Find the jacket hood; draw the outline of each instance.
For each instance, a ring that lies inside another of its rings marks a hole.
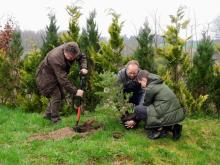
[[[149,73],[148,78],[147,85],[150,84],[159,84],[163,83],[163,81],[160,76],[159,76],[155,74]]]

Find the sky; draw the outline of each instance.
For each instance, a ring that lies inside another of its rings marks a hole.
[[[108,28],[111,23],[111,17],[108,13],[107,10],[111,8],[121,15],[120,20],[124,22],[122,30],[122,35],[126,35],[129,36],[138,34],[138,31],[143,25],[146,20],[148,21],[151,28],[154,29],[155,17],[158,24],[158,32],[162,33],[170,22],[169,14],[174,16],[179,6],[186,6],[185,14],[185,18],[191,20],[190,27],[192,27],[190,31],[196,31],[198,33],[204,30],[208,29],[208,24],[212,26],[215,18],[220,15],[219,2],[216,0],[134,0],[82,0],[80,1],[62,0],[1,0],[0,11],[0,25],[2,26],[7,18],[12,17],[21,30],[35,30],[33,31],[43,30],[49,23],[48,14],[51,10],[55,13],[57,21],[57,25],[60,31],[68,29],[69,16],[66,11],[66,6],[75,3],[81,7],[81,11],[83,14],[79,22],[81,27],[85,27],[87,18],[88,18],[90,12],[94,9],[97,11],[96,20],[99,31],[102,36],[108,36]],[[193,28],[196,23],[197,29]]]

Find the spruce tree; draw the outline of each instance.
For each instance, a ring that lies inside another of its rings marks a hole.
[[[220,82],[220,66],[218,66],[218,70],[214,71],[214,75],[211,81],[210,80],[209,89],[209,97],[211,102],[214,103],[215,106],[219,116],[220,116],[220,100],[219,102],[220,98],[220,84],[219,86]]]
[[[56,18],[55,14],[51,13],[47,16],[49,16],[50,23],[49,26],[46,26],[46,35],[43,39],[43,44],[41,48],[42,55],[43,57],[51,50],[59,45],[59,41],[58,30],[59,29],[56,24]]]
[[[155,35],[151,34],[151,30],[148,24],[148,22],[145,22],[144,25],[144,27],[140,29],[138,36],[136,37],[138,44],[138,46],[134,54],[135,58],[139,61],[140,67],[149,71],[155,73],[154,58],[154,51],[153,44],[154,36]]]
[[[202,39],[199,43],[197,49],[197,50],[193,58],[193,67],[191,72],[189,76],[188,84],[190,88],[193,92],[194,96],[205,95],[203,94],[208,94],[208,88],[210,83],[213,78],[213,61],[214,49],[214,45],[210,37],[206,36],[206,34],[203,34],[203,38]]]
[[[95,23],[96,12],[94,9],[90,14],[88,19],[87,20],[86,28],[83,28],[82,33],[80,37],[80,42],[79,42],[81,50],[88,53],[88,49],[94,48],[93,49],[97,52],[98,52],[100,48],[99,42],[100,36],[96,22]]]
[[[100,48],[99,42],[100,34],[99,34],[97,25],[95,21],[96,12],[94,9],[90,14],[88,19],[87,20],[86,28],[83,28],[82,33],[80,37],[79,44],[82,51],[82,52],[86,53],[87,57],[88,64],[88,68],[89,72],[87,76],[87,86],[88,90],[86,93],[86,101],[90,107],[88,108],[90,109],[94,109],[98,101],[97,97],[95,94],[94,85],[93,80],[95,79],[96,73],[94,66],[94,61],[93,63],[91,52],[98,52]]]

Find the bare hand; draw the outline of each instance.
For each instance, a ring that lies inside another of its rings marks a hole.
[[[88,72],[88,70],[84,68],[80,70],[80,73],[84,75],[86,75]]]
[[[136,124],[137,123],[133,120],[128,120],[130,121],[127,121],[123,124],[125,124],[125,127],[129,128],[133,128]]]
[[[84,91],[80,89],[78,89],[76,93],[76,96],[83,97],[83,95]]]

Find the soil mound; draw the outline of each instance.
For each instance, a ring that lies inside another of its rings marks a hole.
[[[33,135],[28,138],[28,141],[41,140],[58,140],[62,139],[66,137],[72,137],[78,135],[82,137],[84,137],[93,132],[97,131],[102,128],[102,125],[98,123],[98,122],[94,120],[89,120],[91,121],[87,121],[81,125],[78,126],[73,128],[67,127],[63,128],[50,132],[46,134],[37,134]]]

